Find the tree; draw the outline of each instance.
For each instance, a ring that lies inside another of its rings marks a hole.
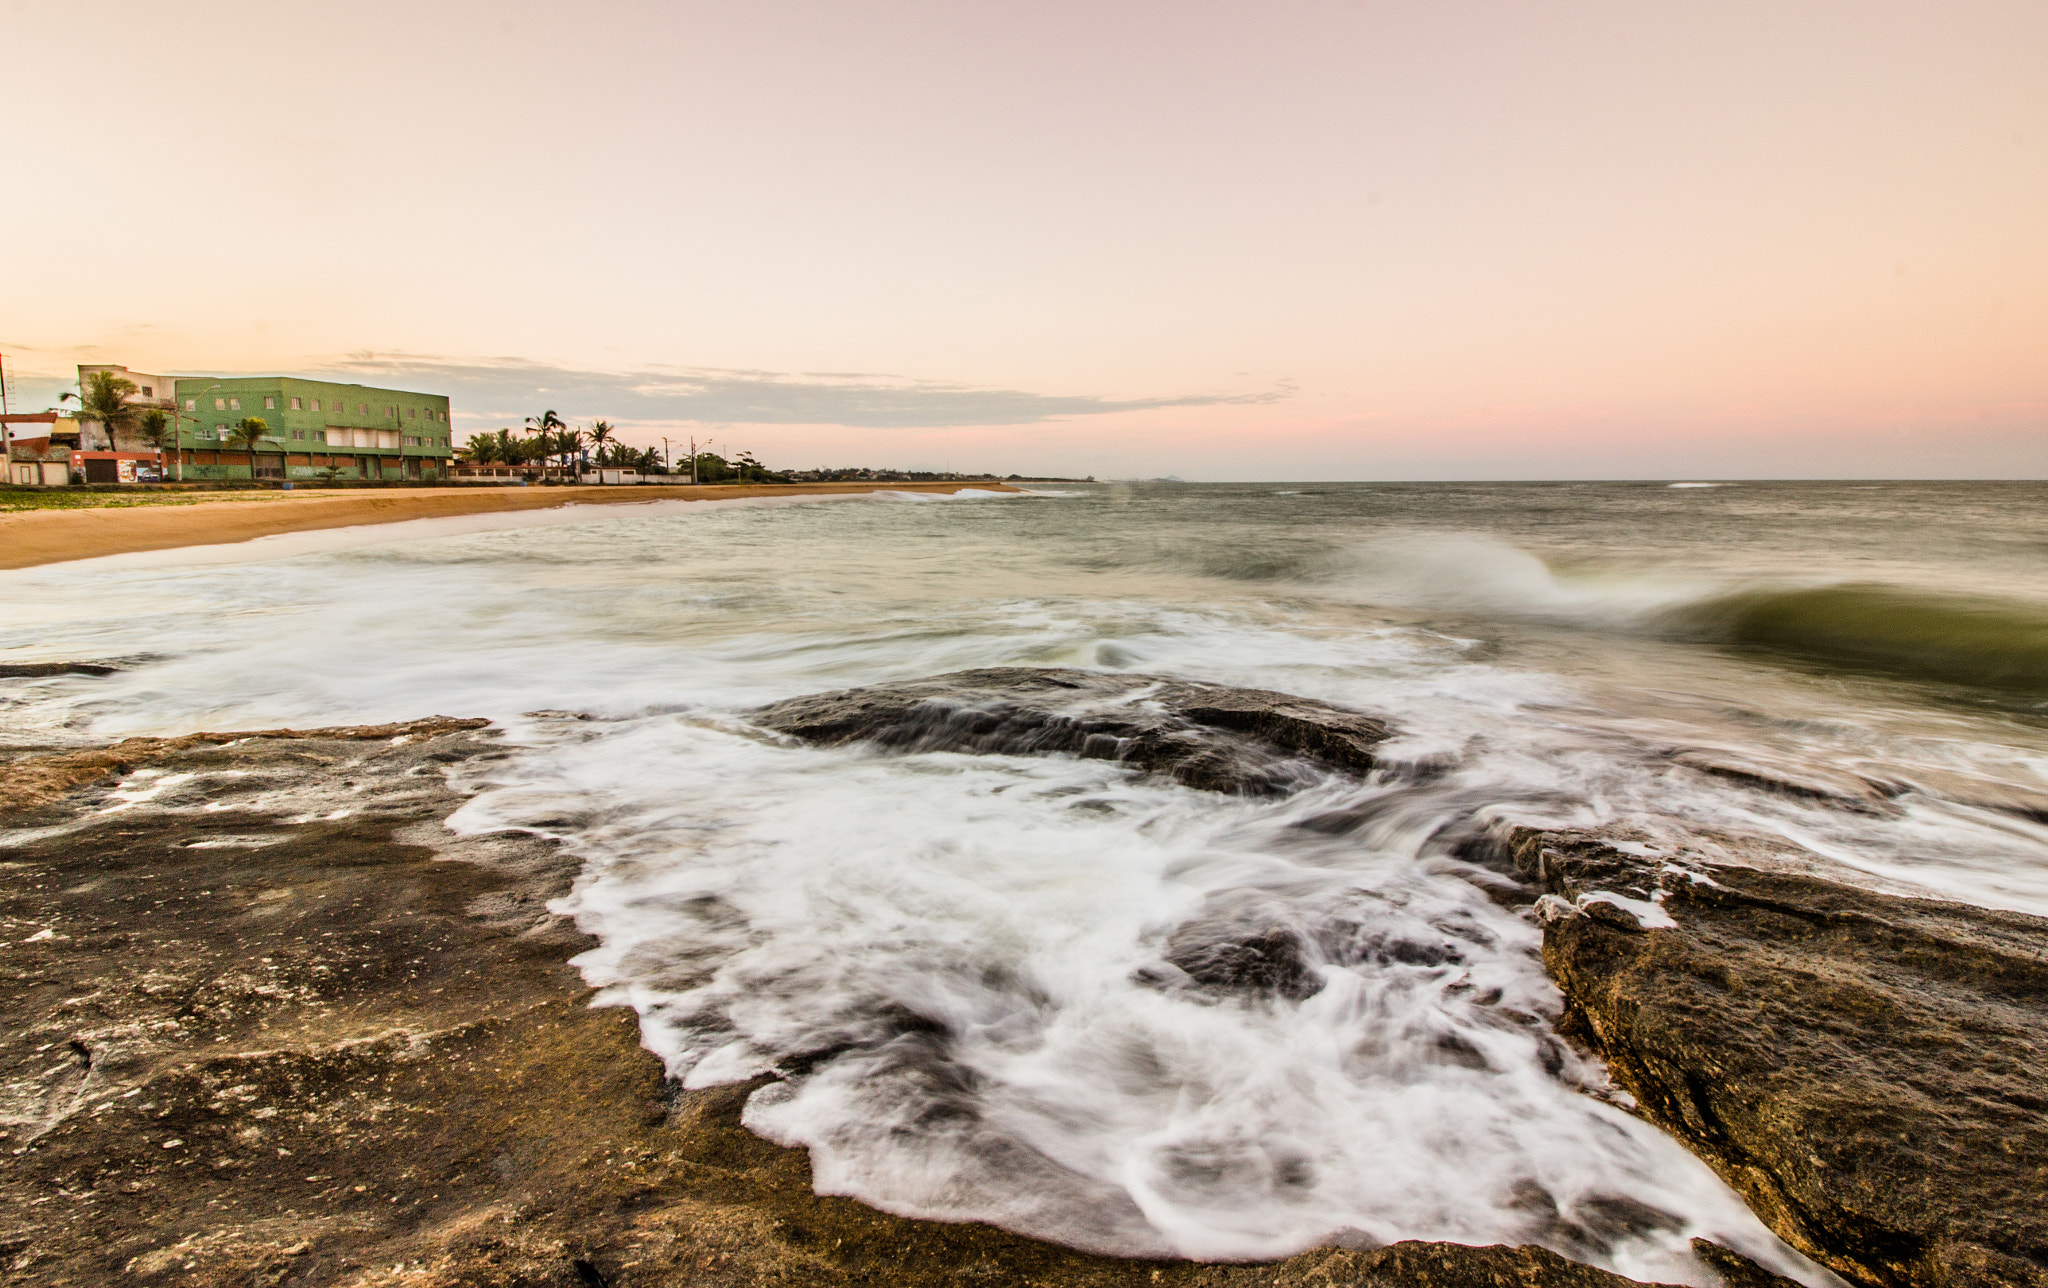
[[[476,464],[487,464],[504,460],[504,450],[499,435],[486,433],[472,435],[466,444],[460,449],[460,453]]]
[[[556,431],[553,437],[554,454],[561,456],[565,478],[573,472],[572,460],[583,446],[584,436],[582,432],[565,426]]]
[[[525,418],[525,423],[532,431],[532,456],[528,459],[538,459],[543,461],[556,454],[554,434],[559,430],[566,428],[565,423],[554,409],[548,409],[538,416]]]
[[[603,467],[632,468],[647,472],[659,472],[661,464],[661,454],[652,448],[641,450],[615,440],[599,447],[594,455],[594,462]]]
[[[252,481],[257,475],[257,445],[268,432],[267,422],[259,417],[245,417],[234,424],[232,431],[232,441],[242,444],[249,454]]]
[[[141,411],[126,399],[138,392],[138,385],[109,371],[96,371],[88,374],[82,382],[79,394],[66,393],[60,396],[59,402],[75,397],[79,400],[79,418],[99,421],[107,430],[111,447],[116,431],[132,429]]]
[[[602,450],[607,443],[614,441],[614,428],[605,420],[596,420],[592,425],[588,435],[589,440],[593,447]]]
[[[141,436],[157,449],[159,456],[159,477],[164,453],[168,450],[178,449],[178,476],[182,480],[182,452],[178,443],[178,432],[175,420],[162,409],[150,409],[141,416]]]

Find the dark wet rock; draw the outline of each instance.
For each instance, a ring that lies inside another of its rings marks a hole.
[[[1165,961],[1184,974],[1191,983],[1222,991],[1274,995],[1298,1001],[1311,997],[1324,987],[1324,980],[1309,962],[1309,944],[1291,927],[1275,924],[1259,925],[1225,924],[1198,921],[1175,928],[1168,940]]]
[[[47,677],[68,674],[82,674],[94,676],[104,676],[112,674],[122,669],[110,663],[83,661],[54,661],[34,663],[0,663],[0,678],[24,678]]]
[[[1545,964],[1568,998],[1568,1016],[1646,1112],[1714,1166],[1788,1242],[1852,1280],[1889,1287],[2048,1286],[2048,942],[2048,920],[1944,902],[1895,897],[1787,871],[1706,862],[1693,855],[1634,855],[1592,834],[1515,829],[1505,839],[1520,868],[1544,887]],[[1675,929],[1652,929],[1605,895],[1649,905],[1675,922]]]
[[[764,707],[753,718],[766,728],[811,742],[831,745],[862,741],[900,750],[1022,754],[1065,754],[1117,762],[1169,776],[1192,788],[1254,795],[1282,794],[1308,780],[1318,768],[1364,773],[1375,765],[1375,749],[1391,732],[1384,720],[1286,694],[1135,675],[1034,668],[995,668],[797,698]]]
[[[1700,1261],[1721,1276],[1723,1288],[1794,1288],[1796,1281],[1771,1273],[1741,1254],[1702,1238],[1694,1238],[1690,1241],[1693,1253]]]

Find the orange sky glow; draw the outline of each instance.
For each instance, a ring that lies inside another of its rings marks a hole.
[[[1280,3],[659,3],[634,0],[313,4],[0,0],[5,89],[0,334],[14,411],[50,406],[82,360],[168,373],[287,371],[450,393],[459,437],[554,407],[573,420],[612,419],[638,444],[696,434],[792,468],[839,464],[1198,479],[2048,477],[2048,7],[2033,0],[1958,3],[1284,0]]]

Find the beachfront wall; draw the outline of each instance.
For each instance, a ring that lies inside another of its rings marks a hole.
[[[279,376],[223,378],[180,378],[175,382],[180,444],[184,452],[184,479],[252,478],[425,480],[446,478],[453,453],[448,398],[439,395]],[[234,440],[234,425],[252,415],[269,426],[253,460]]]

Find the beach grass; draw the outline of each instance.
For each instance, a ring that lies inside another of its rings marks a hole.
[[[113,508],[144,506],[186,505],[223,500],[251,500],[275,497],[278,493],[267,491],[210,491],[183,493],[155,492],[97,492],[50,489],[0,488],[0,512]]]

